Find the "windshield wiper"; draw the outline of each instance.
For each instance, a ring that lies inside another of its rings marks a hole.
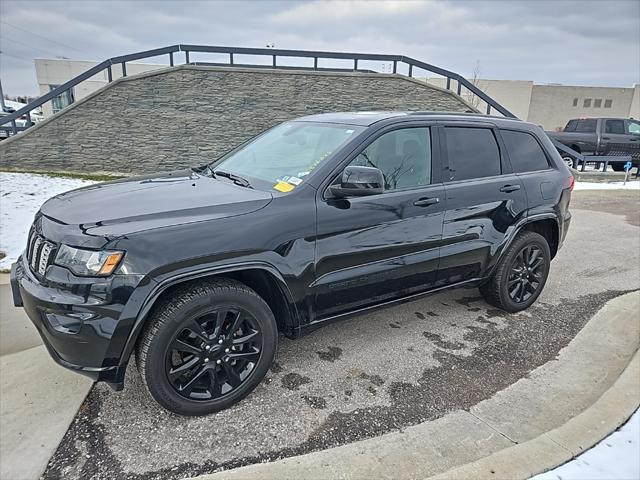
[[[242,177],[232,173],[226,171],[218,170],[212,171],[214,176],[218,176],[225,177],[233,181],[237,185],[249,188],[254,188],[250,185],[249,181]]]

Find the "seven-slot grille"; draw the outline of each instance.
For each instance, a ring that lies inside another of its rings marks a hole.
[[[29,234],[26,253],[26,259],[32,271],[40,275],[44,275],[49,264],[53,261],[54,255],[52,255],[55,249],[55,244],[46,240],[44,237],[36,233],[34,229],[32,228]]]

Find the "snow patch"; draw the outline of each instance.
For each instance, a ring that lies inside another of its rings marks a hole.
[[[627,181],[625,186],[624,182],[598,183],[600,182],[575,182],[574,190],[608,190],[613,189],[636,190],[640,190],[640,181],[634,180],[632,181]]]
[[[554,469],[534,477],[530,480],[615,480],[636,480],[640,478],[640,431],[640,411],[636,411],[629,421],[620,429],[607,437],[591,449],[583,453],[571,461]]]
[[[67,191],[95,183],[87,180],[52,177],[46,175],[0,172],[0,251],[7,256],[0,261],[0,270],[9,269],[25,248],[28,232],[34,217],[42,204],[51,197]]]

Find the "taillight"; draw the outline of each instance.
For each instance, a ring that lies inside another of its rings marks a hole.
[[[573,176],[569,176],[569,185],[568,187],[570,191],[573,191],[575,184],[575,178]]]

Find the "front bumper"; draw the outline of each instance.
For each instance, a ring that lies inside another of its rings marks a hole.
[[[55,283],[45,280],[39,281],[20,257],[12,266],[10,280],[14,304],[22,307],[38,331],[52,358],[60,365],[85,375],[96,381],[106,381],[118,389],[122,387],[126,362],[121,358],[124,343],[134,319],[127,319],[124,313],[126,303],[139,278],[126,275],[116,275],[108,279],[84,279],[78,283]]]

